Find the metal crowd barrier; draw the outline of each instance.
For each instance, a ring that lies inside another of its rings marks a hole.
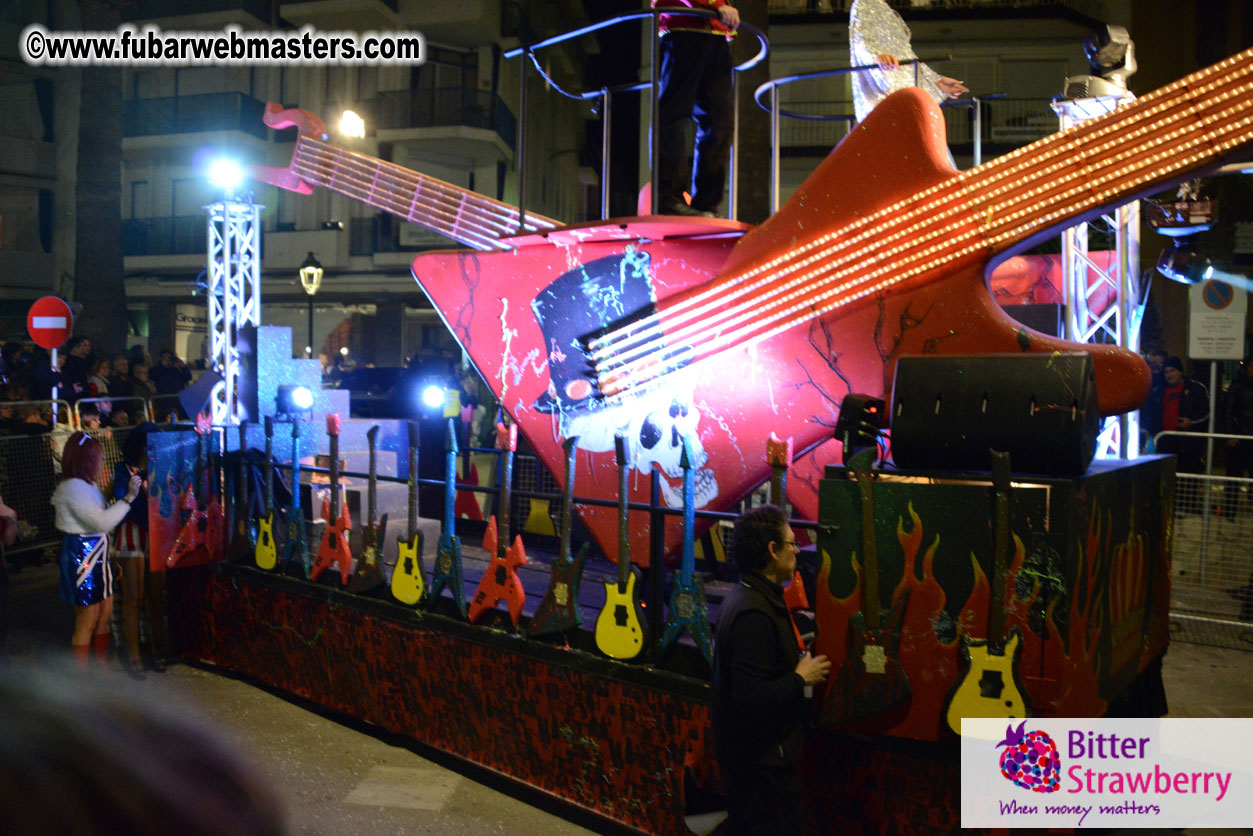
[[[1176,478],[1171,601],[1171,631],[1174,640],[1253,651],[1253,479],[1214,474],[1214,454],[1208,453],[1205,473],[1178,473]],[[1172,436],[1190,439],[1212,451],[1219,448],[1217,442],[1235,441],[1253,445],[1253,437],[1216,433],[1169,432],[1158,433],[1153,442]]]

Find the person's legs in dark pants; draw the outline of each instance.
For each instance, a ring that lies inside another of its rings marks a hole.
[[[803,832],[798,775],[794,766],[772,768],[762,767],[736,769],[733,774],[724,768],[723,774],[728,806],[728,832],[734,836],[798,836]]]
[[[692,207],[701,211],[717,211],[724,197],[733,129],[732,58],[729,44],[720,39],[709,37],[708,54],[703,67],[703,81],[697,91],[693,114],[697,122],[692,199]]]
[[[657,205],[663,209],[669,204],[680,202],[689,180],[686,164],[688,151],[685,140],[685,125],[692,115],[700,82],[703,57],[700,48],[713,38],[705,34],[672,32],[662,37],[660,42],[661,64],[659,75],[658,123],[655,133],[657,145],[658,188]]]
[[[1239,442],[1227,449],[1227,458],[1226,475],[1230,478],[1246,478],[1253,474],[1253,442]],[[1239,484],[1233,482],[1228,484],[1225,490],[1224,505],[1224,514],[1229,520],[1237,517],[1240,506],[1241,488]]]

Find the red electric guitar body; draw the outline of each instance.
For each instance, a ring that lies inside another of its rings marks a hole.
[[[337,567],[343,585],[347,587],[352,570],[352,558],[347,539],[347,533],[351,528],[351,521],[347,506],[341,495],[342,489],[339,483],[339,438],[341,419],[337,413],[327,413],[327,430],[329,438],[330,469],[330,484],[329,497],[323,498],[322,515],[326,523],[309,578],[316,582],[327,568]]]
[[[653,216],[535,231],[501,242],[463,237],[480,251],[423,253],[412,264],[416,279],[550,472],[561,474],[562,438],[578,436],[586,496],[614,499],[614,435],[626,436],[633,468],[632,501],[647,501],[647,473],[660,468],[666,504],[681,507],[680,438],[692,437],[698,508],[727,508],[769,477],[769,465],[744,446],[775,428],[793,437],[797,454],[788,494],[800,516],[817,516],[817,476],[839,453],[829,441],[843,396],[852,391],[888,396],[897,359],[903,355],[1083,351],[1094,354],[1100,411],[1107,416],[1139,408],[1148,393],[1150,373],[1137,354],[1117,347],[1074,343],[1033,332],[1012,320],[994,301],[983,278],[998,261],[1106,208],[1187,178],[1253,145],[1253,51],[1246,51],[1152,94],[970,170],[957,172],[947,162],[943,116],[926,95],[912,88],[891,95],[838,146],[777,213],[756,229],[728,221]],[[294,159],[292,171],[298,183],[315,182],[402,215],[429,190],[357,153],[350,161]],[[617,558],[614,508],[585,508],[582,517],[607,555]],[[648,531],[632,531],[634,554],[646,560]],[[672,526],[665,545],[672,552],[681,536]]]
[[[496,428],[498,446],[501,451],[501,467],[499,505],[500,530],[497,529],[497,514],[490,517],[484,537],[483,548],[492,555],[468,608],[468,617],[471,623],[477,623],[491,609],[504,601],[514,629],[518,627],[525,601],[525,591],[516,569],[528,561],[520,535],[516,536],[512,545],[507,545],[510,532],[510,513],[513,458],[517,443],[517,424],[512,424],[507,428],[498,421]]]

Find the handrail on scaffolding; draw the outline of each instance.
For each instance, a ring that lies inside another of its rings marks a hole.
[[[658,22],[660,14],[715,18],[719,15],[711,10],[667,8],[625,14],[581,27],[504,53],[506,59],[525,55],[550,85],[568,98],[579,100],[602,98],[602,135],[601,220],[608,218],[609,189],[611,105],[613,93],[649,89],[651,98],[649,136],[649,158],[651,173],[651,214],[657,214],[659,197],[658,170],[656,158],[656,127],[658,120],[658,71],[657,66]],[[535,51],[622,23],[642,19],[651,20],[652,36],[650,40],[649,81],[575,94],[563,90],[549,78],[535,58]],[[737,194],[739,134],[738,74],[755,66],[765,59],[769,51],[769,43],[764,33],[752,25],[741,22],[738,29],[751,33],[758,39],[759,49],[755,55],[733,68],[732,94],[734,103],[729,217],[734,220],[737,215]],[[523,64],[520,84],[518,130],[516,157],[519,161],[519,229],[524,228],[526,181],[525,151],[528,116],[526,64]]]

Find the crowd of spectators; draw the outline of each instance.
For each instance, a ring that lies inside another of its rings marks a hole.
[[[8,340],[0,350],[0,434],[34,435],[51,432],[55,425],[68,423],[70,417],[61,410],[54,410],[50,402],[56,389],[56,399],[73,405],[79,402],[79,413],[83,424],[99,427],[125,427],[141,423],[147,419],[139,399],[148,400],[164,395],[176,395],[190,384],[193,375],[186,364],[169,349],[161,350],[154,365],[144,347],[134,345],[125,353],[110,357],[94,352],[90,340],[75,336],[59,351],[55,369],[50,352],[28,341]],[[174,398],[158,407],[158,420],[181,418]]]

